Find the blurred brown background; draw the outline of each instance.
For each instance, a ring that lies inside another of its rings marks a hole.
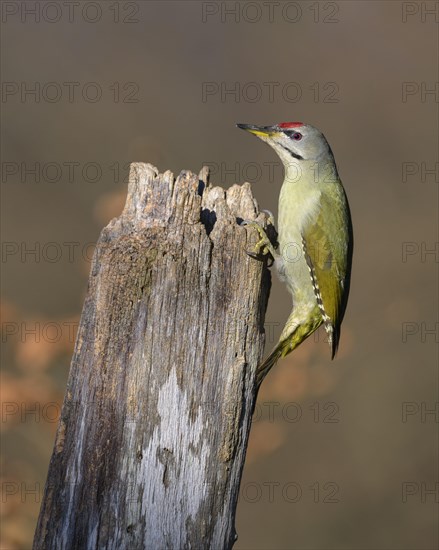
[[[283,121],[305,121],[320,127],[331,143],[351,205],[355,235],[353,279],[338,359],[331,364],[323,332],[310,339],[269,375],[260,394],[241,489],[237,520],[238,549],[276,549],[429,550],[438,547],[438,471],[437,270],[438,264],[436,151],[438,144],[437,3],[388,1],[286,2],[2,2],[2,8],[2,367],[2,549],[30,549],[35,525],[85,290],[93,246],[103,226],[121,211],[126,191],[127,162],[149,161],[162,171],[199,170],[203,164],[211,164],[214,182],[225,186],[249,180],[261,207],[275,211],[283,172],[272,149],[234,127],[236,122],[268,124]],[[267,317],[267,350],[274,344],[289,313],[290,298],[275,276]]]

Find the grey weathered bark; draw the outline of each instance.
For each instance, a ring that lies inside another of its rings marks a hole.
[[[34,549],[135,549],[231,548],[235,540],[234,518],[256,391],[255,370],[262,354],[264,341],[263,324],[271,277],[264,262],[257,261],[246,254],[256,230],[239,226],[239,218],[266,220],[258,211],[248,183],[225,190],[208,184],[208,172],[204,168],[199,177],[189,172],[182,172],[176,181],[170,171],[159,175],[153,166],[137,162],[131,166],[128,196],[124,212],[103,230],[95,252],[68,383],[34,542]]]

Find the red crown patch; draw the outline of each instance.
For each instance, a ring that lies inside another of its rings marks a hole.
[[[278,124],[278,127],[283,128],[294,128],[298,127],[303,126],[303,123],[301,122],[283,122]]]

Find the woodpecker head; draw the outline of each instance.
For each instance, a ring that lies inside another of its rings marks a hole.
[[[316,128],[310,125],[298,122],[284,122],[271,126],[258,126],[246,124],[237,124],[238,127],[252,133],[270,145],[278,154],[285,165],[306,160],[318,160],[328,155],[332,156],[332,152],[326,139],[322,133]]]

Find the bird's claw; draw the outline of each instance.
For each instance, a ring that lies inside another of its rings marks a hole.
[[[258,232],[260,239],[254,246],[253,250],[245,252],[250,256],[255,259],[259,259],[260,254],[264,256],[270,253],[274,260],[277,254],[263,227],[257,222],[252,220],[243,220],[240,225],[245,226],[254,227]]]
[[[264,209],[260,211],[264,213],[268,216],[267,222],[269,223],[269,224],[274,226],[275,225],[275,221],[273,213],[269,210],[268,209]]]

